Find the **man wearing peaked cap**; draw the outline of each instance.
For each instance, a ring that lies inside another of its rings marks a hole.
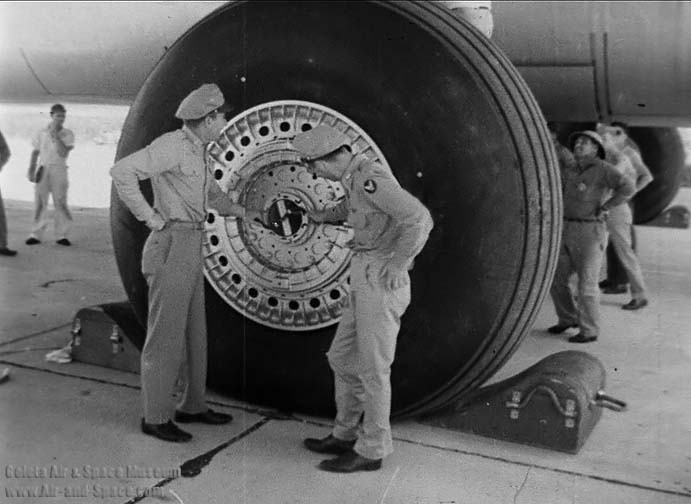
[[[214,111],[227,108],[225,105],[225,100],[221,91],[217,84],[204,84],[190,93],[189,95],[182,100],[175,114],[175,117],[182,120],[192,120],[199,119]]]
[[[253,219],[258,212],[247,211],[227,198],[208,171],[205,160],[205,145],[218,137],[226,123],[220,109],[224,106],[225,98],[216,84],[203,84],[183,99],[175,115],[184,121],[182,128],[162,135],[142,149],[119,160],[110,170],[119,197],[137,219],[144,222],[151,230],[144,247],[142,257],[142,273],[147,282],[149,300],[146,341],[141,356],[141,373],[144,416],[141,424],[142,432],[167,441],[180,442],[191,440],[191,435],[181,429],[172,421],[223,424],[233,420],[230,415],[213,411],[205,403],[205,389],[207,366],[206,322],[202,254],[203,229],[210,197],[217,198],[212,204],[219,214]],[[171,396],[185,357],[186,387],[177,410]],[[138,181],[150,178],[154,195],[153,207],[144,199]]]
[[[598,280],[607,241],[606,215],[610,209],[624,202],[633,195],[635,188],[632,180],[606,161],[604,144],[600,136],[592,131],[579,131],[570,136],[569,143],[573,150],[576,165],[562,171],[564,222],[561,246],[555,275],[550,293],[553,300],[558,318],[558,323],[548,329],[548,333],[559,334],[571,328],[579,327],[579,333],[569,338],[569,342],[584,343],[595,341],[599,335],[599,292]],[[570,289],[570,277],[575,273],[578,277],[578,299],[577,304]]]
[[[320,463],[320,469],[335,472],[373,471],[381,467],[382,459],[393,451],[391,429],[389,421],[391,401],[390,369],[393,362],[400,320],[410,301],[410,284],[408,270],[412,268],[413,259],[423,248],[433,225],[430,213],[420,201],[402,188],[389,170],[380,164],[352,152],[350,138],[344,133],[328,126],[319,126],[295,137],[292,143],[313,175],[341,182],[346,194],[346,198],[336,205],[308,213],[314,222],[338,222],[347,219],[355,231],[348,245],[354,252],[350,264],[351,293],[327,356],[334,375],[337,415],[332,433],[324,439],[305,439],[305,446],[312,451],[340,456]]]
[[[301,153],[305,161],[311,161],[325,156],[334,152],[344,145],[350,146],[352,140],[346,134],[332,127],[324,125],[320,125],[312,129],[296,136],[293,141],[293,146],[297,151]]]

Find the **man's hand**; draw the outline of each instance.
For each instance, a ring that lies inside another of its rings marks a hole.
[[[244,217],[247,220],[264,225],[263,211],[252,209],[246,209]]]
[[[605,217],[608,213],[610,209],[607,205],[606,203],[605,203],[598,206],[595,213],[596,218]]]
[[[154,213],[146,224],[151,230],[158,231],[164,228],[166,223],[159,213]]]
[[[382,287],[387,290],[395,290],[405,286],[409,281],[407,273],[407,268],[403,267],[396,263],[390,261],[385,263],[381,270],[379,279]]]

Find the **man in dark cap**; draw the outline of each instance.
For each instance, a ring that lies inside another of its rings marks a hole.
[[[334,374],[337,414],[332,434],[323,439],[305,439],[305,445],[310,451],[339,455],[333,459],[322,461],[319,468],[334,472],[372,471],[381,468],[382,459],[393,451],[391,429],[389,420],[391,401],[390,369],[393,362],[400,320],[410,301],[409,271],[416,255],[422,250],[433,225],[430,213],[421,202],[401,187],[389,169],[351,150],[351,141],[347,134],[329,126],[322,125],[294,137],[293,144],[313,174],[342,184],[347,197],[336,206],[311,213],[310,218],[317,222],[334,222],[348,220],[355,232],[349,246],[354,252],[350,266],[351,288],[349,303],[343,314],[327,356]]]
[[[215,198],[214,207],[222,215],[250,218],[257,216],[238,205],[218,196],[219,190],[205,163],[205,146],[219,136],[226,123],[223,112],[225,100],[217,84],[204,84],[189,94],[180,104],[175,116],[183,121],[183,128],[162,135],[146,147],[118,161],[110,171],[120,198],[138,220],[142,221],[152,230],[143,249],[142,272],[149,286],[149,304],[146,341],[141,355],[141,372],[144,415],[141,426],[143,432],[168,441],[180,442],[191,440],[191,435],[178,427],[171,419],[184,423],[224,424],[232,420],[232,416],[210,410],[205,401],[205,387],[207,368],[206,324],[202,256],[203,228],[210,196]],[[171,396],[182,365],[187,372],[186,388],[176,411]],[[151,179],[154,196],[154,207],[149,205],[139,188],[139,180]]]
[[[561,247],[551,292],[559,322],[547,330],[553,334],[559,334],[572,327],[581,329],[578,334],[569,338],[569,342],[584,343],[595,341],[599,335],[599,292],[598,280],[607,241],[607,229],[605,220],[608,210],[626,201],[635,191],[633,180],[605,161],[605,147],[600,136],[592,131],[582,131],[571,134],[569,140],[576,162],[575,167],[562,172],[562,182],[564,213],[564,223]],[[574,272],[578,277],[578,301],[577,305],[570,289],[569,280]]]

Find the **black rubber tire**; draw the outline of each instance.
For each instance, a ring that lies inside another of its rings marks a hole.
[[[383,151],[400,183],[429,206],[436,226],[412,273],[412,303],[402,320],[392,378],[394,415],[410,415],[441,407],[483,383],[506,361],[530,328],[552,281],[561,231],[561,197],[555,156],[543,117],[528,88],[504,54],[466,22],[457,20],[447,9],[430,2],[272,2],[229,3],[200,22],[172,46],[147,79],[129,113],[118,149],[118,159],[144,146],[160,134],[181,126],[173,117],[178,103],[189,91],[204,82],[217,82],[237,112],[272,100],[297,99],[319,103],[343,113],[362,127]],[[234,311],[206,285],[209,350],[209,384],[240,399],[293,411],[326,415],[334,413],[332,379],[325,355],[336,327],[297,333],[280,331],[257,324]],[[139,272],[142,246],[147,232],[114,195],[111,208],[115,254],[128,295],[142,321],[146,311],[146,286]]]
[[[628,129],[630,137],[637,145],[644,161],[651,171],[654,178],[652,182],[634,197],[634,224],[644,224],[654,219],[675,199],[682,182],[686,156],[681,136],[677,128],[651,128],[633,127]]]

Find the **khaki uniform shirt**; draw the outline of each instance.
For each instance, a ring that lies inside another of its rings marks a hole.
[[[578,166],[574,169],[566,170],[562,178],[564,214],[565,219],[573,219],[596,220],[598,208],[612,196],[608,205],[613,207],[624,202],[634,194],[635,188],[633,180],[619,171],[612,165],[598,158],[595,158],[582,167]]]
[[[159,137],[146,147],[120,160],[111,168],[110,173],[121,199],[137,219],[148,223],[156,211],[165,221],[202,222],[206,217],[205,202],[207,187],[207,170],[205,162],[205,147],[201,140],[186,127],[167,133]],[[155,203],[153,209],[146,201],[139,188],[139,180],[151,179]]]
[[[57,147],[49,131],[49,125],[37,132],[32,139],[32,144],[33,150],[39,151],[38,165],[50,166],[67,167],[66,161],[67,157],[63,157],[58,154]],[[58,133],[58,135],[67,148],[75,146],[75,137],[72,131],[63,127]]]
[[[318,213],[318,219],[325,221],[342,221],[346,219],[353,228],[354,234],[348,246],[355,251],[375,251],[379,255],[390,257],[403,267],[411,267],[413,259],[422,249],[433,226],[433,222],[430,213],[420,201],[401,187],[393,175],[381,165],[360,155],[356,155],[340,180],[346,192],[346,199],[335,206]]]

